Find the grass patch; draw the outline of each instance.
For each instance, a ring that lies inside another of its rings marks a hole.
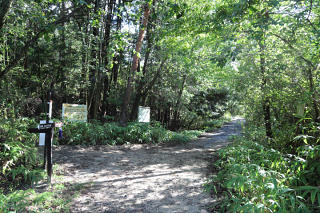
[[[11,193],[7,194],[0,193],[0,212],[4,213],[11,212],[70,212],[70,208],[71,200],[79,195],[81,191],[90,186],[90,184],[77,184],[73,185],[63,184],[54,184],[51,188],[47,188],[45,192],[38,192],[34,189],[22,190],[17,190]]]

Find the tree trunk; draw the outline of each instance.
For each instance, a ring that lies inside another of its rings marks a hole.
[[[312,100],[312,102],[314,110],[314,120],[315,122],[319,122],[320,118],[319,115],[319,111],[317,103],[315,91],[314,86],[313,75],[312,70],[310,67],[307,71],[308,78],[309,84],[309,88]]]
[[[94,26],[92,29],[93,38],[91,48],[91,63],[90,61],[91,67],[89,73],[89,79],[90,83],[89,94],[88,99],[89,97],[88,104],[89,118],[92,119],[96,119],[97,117],[97,109],[98,109],[96,105],[97,103],[98,93],[97,89],[98,85],[98,78],[97,65],[99,60],[98,59],[98,53],[97,49],[98,45],[98,38],[99,32],[98,28]],[[99,10],[100,2],[101,1],[97,0],[95,2],[94,12],[95,14]]]
[[[145,84],[144,80],[140,81],[133,104],[131,114],[131,120],[135,119],[137,117],[138,109],[140,103],[144,103],[144,101],[147,95],[154,85],[159,77],[165,62],[166,62],[167,58],[163,59],[154,76],[152,80],[146,86],[146,82]],[[143,88],[144,87],[146,88]]]
[[[3,26],[4,26],[4,21],[5,23],[6,16],[9,11],[12,1],[13,0],[1,0],[0,5],[0,32]]]
[[[66,83],[66,72],[65,74],[66,66],[66,46],[65,29],[65,25],[63,22],[62,26],[61,35],[61,40],[60,38],[61,43],[61,47],[59,51],[59,62],[60,66],[59,71],[60,77],[59,81],[61,82],[61,88],[62,99],[60,100],[62,103],[66,103],[67,102],[67,98],[66,89],[67,88]],[[66,8],[65,7],[65,2],[61,2],[61,16],[64,17]]]
[[[112,71],[111,75],[110,84],[117,84],[119,68],[120,68],[121,61],[123,58],[123,50],[120,50],[113,58],[113,62]],[[119,17],[117,17],[116,29],[117,33],[121,33],[122,17],[117,16]],[[123,2],[120,0],[119,0],[118,4],[118,8],[121,8],[119,7],[123,6]]]
[[[150,13],[150,9],[149,4],[147,1],[144,6],[144,13],[142,23],[142,27],[141,25],[136,45],[135,52],[133,57],[131,69],[129,75],[127,82],[127,85],[123,99],[121,110],[120,119],[120,125],[125,126],[127,125],[128,117],[128,106],[130,101],[132,89],[132,82],[134,75],[135,71],[137,70],[138,64],[138,59],[139,61],[138,55],[140,52],[145,32],[146,27],[147,29],[148,20]]]
[[[266,135],[268,138],[272,138],[272,132],[271,119],[270,100],[267,94],[266,88],[267,84],[266,74],[265,54],[265,46],[260,40],[259,44],[260,50],[260,70],[262,78],[261,88],[262,92],[262,107],[263,111],[266,134]]]
[[[110,43],[110,38],[112,23],[112,19],[115,1],[116,0],[108,0],[108,11],[107,13],[105,26],[104,39],[102,49],[102,57],[105,69],[108,69],[109,60],[108,59],[108,55],[107,55]],[[104,116],[106,115],[108,106],[108,95],[110,91],[110,83],[111,83],[108,78],[107,74],[104,74],[103,77],[103,91],[102,110],[102,114],[100,115]]]
[[[107,52],[109,47],[110,41],[111,30],[112,24],[112,19],[115,1],[116,0],[108,0],[108,10],[106,18],[105,29],[104,34],[104,38],[102,50],[102,59],[103,57],[105,67],[107,67],[109,62],[108,59]]]
[[[82,84],[80,92],[80,99],[88,105],[87,99],[88,93],[87,94],[88,80],[87,76],[88,74],[88,46],[89,42],[88,35],[88,27],[86,26],[84,26],[85,30],[84,29],[84,33],[82,33],[83,37],[82,38],[81,57],[81,82]]]
[[[165,125],[167,129],[169,127],[171,118],[170,114],[172,113],[170,113],[171,109],[170,111],[171,106],[169,105],[168,104],[167,108],[163,109],[165,110],[163,122],[163,125]]]
[[[137,116],[138,110],[138,106],[139,108],[141,98],[145,95],[142,91],[146,83],[146,75],[149,57],[151,52],[152,45],[151,36],[151,30],[150,21],[146,32],[147,48],[145,56],[144,64],[142,74],[143,74],[142,78],[137,82],[138,86],[136,90],[136,94],[134,100],[130,117],[131,120],[134,120]],[[140,70],[138,67],[138,71]]]
[[[184,86],[186,82],[187,76],[185,75],[184,74],[181,86],[179,90],[177,100],[174,111],[173,116],[173,120],[172,127],[170,127],[174,130],[177,130],[179,127],[178,120],[180,107],[182,95],[183,94]]]

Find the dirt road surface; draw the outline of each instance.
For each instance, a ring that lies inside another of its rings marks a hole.
[[[225,125],[220,129],[213,133],[206,133],[198,139],[186,144],[181,144],[173,146],[141,145],[130,145],[110,147],[111,146],[100,146],[87,148],[75,146],[63,146],[55,147],[53,155],[55,163],[59,165],[61,171],[63,176],[62,180],[52,180],[56,182],[64,182],[70,184],[81,184],[84,186],[79,195],[71,201],[71,212],[110,212],[114,213],[135,212],[162,213],[173,212],[177,213],[181,212],[204,213],[208,212],[208,205],[216,200],[202,190],[207,176],[211,153],[227,145],[230,136],[240,134],[242,119],[238,118]]]

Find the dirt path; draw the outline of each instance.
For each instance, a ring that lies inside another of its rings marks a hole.
[[[214,133],[207,133],[200,138],[190,143],[169,147],[162,146],[136,145],[114,147],[102,146],[89,148],[73,147],[68,146],[56,147],[54,151],[54,161],[59,164],[63,171],[63,182],[67,182],[70,184],[77,184],[82,183],[87,186],[81,191],[80,195],[73,200],[71,210],[73,212],[148,212],[152,213],[159,212],[188,212],[205,213],[209,203],[215,201],[207,193],[203,192],[202,184],[205,182],[210,154],[228,143],[228,136],[240,134],[241,124],[240,126],[241,119],[235,119]]]

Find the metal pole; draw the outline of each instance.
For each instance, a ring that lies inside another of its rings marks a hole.
[[[43,169],[45,170],[46,169],[47,161],[47,137],[48,133],[45,133],[45,142],[43,152],[43,158],[44,156],[43,161],[44,161],[43,165]],[[49,94],[47,94],[47,104],[45,104],[45,109],[46,119],[46,123],[49,123],[48,113],[49,109],[48,106],[49,108],[48,102],[49,98]]]
[[[48,182],[51,183],[52,169],[52,147],[53,133],[54,129],[52,128],[46,133],[45,142],[46,162],[47,168]],[[51,89],[48,93],[48,99],[47,101],[48,107],[46,120],[47,122],[45,123],[49,124],[52,114],[52,92]]]
[[[52,170],[52,144],[54,132],[54,128],[51,128],[46,135],[48,135],[48,137],[46,137],[47,149],[47,170],[48,180],[50,184],[51,182]]]

